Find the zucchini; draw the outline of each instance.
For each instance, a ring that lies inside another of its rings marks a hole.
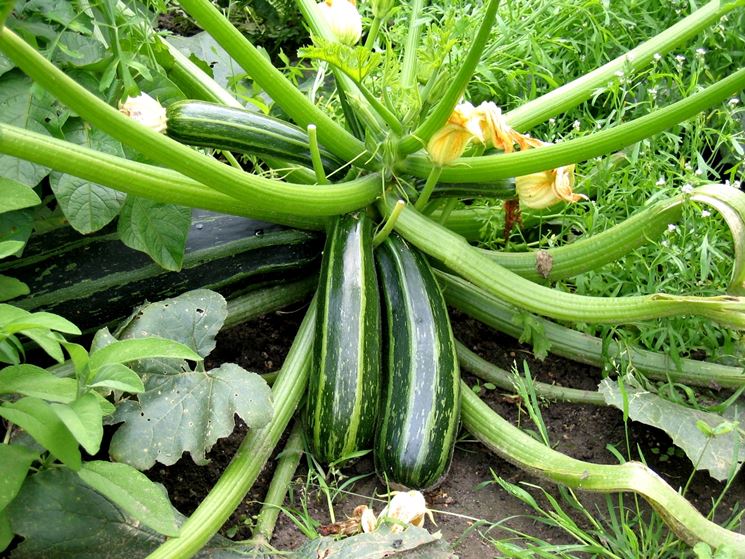
[[[167,107],[167,135],[184,144],[232,151],[261,157],[265,156],[312,166],[312,160],[309,147],[309,138],[305,131],[282,120],[251,111],[203,101],[184,100],[173,103]],[[323,166],[328,174],[345,165],[343,161],[319,145]]]
[[[392,235],[376,249],[377,270],[384,307],[383,317],[384,329],[383,375],[385,387],[375,445],[375,464],[378,475],[386,481],[416,489],[429,489],[439,484],[447,473],[452,457],[459,422],[460,400],[459,370],[454,340],[444,299],[431,269],[425,258],[398,236]]]
[[[297,279],[315,271],[322,244],[321,235],[244,218],[202,211],[196,211],[186,245],[183,266],[181,272],[169,272],[156,265],[147,255],[129,248],[119,241],[114,227],[110,227],[93,236],[82,236],[70,228],[63,228],[31,237],[21,259],[2,261],[0,271],[27,283],[31,291],[30,295],[10,301],[14,305],[29,310],[42,310],[58,314],[72,321],[84,331],[94,330],[130,315],[134,307],[148,300],[155,301],[197,288],[211,288],[227,296],[264,282],[276,282],[280,279]]]
[[[308,442],[314,456],[322,463],[336,462],[349,458],[359,450],[372,448],[378,406],[380,379],[380,311],[372,245],[372,222],[364,212],[339,217],[334,221],[327,236],[318,288],[318,312],[304,423]]]

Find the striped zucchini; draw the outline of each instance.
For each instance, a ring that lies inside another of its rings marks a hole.
[[[207,147],[254,155],[260,157],[265,156],[298,163],[308,166],[312,165],[308,136],[305,131],[282,120],[246,110],[203,101],[185,100],[173,103],[167,107],[167,135],[178,141],[189,145]],[[320,147],[321,159],[325,170],[329,173],[341,167],[345,163],[325,149]]]
[[[383,364],[385,392],[375,445],[375,465],[379,476],[390,482],[416,489],[428,489],[440,484],[449,469],[458,428],[460,404],[459,370],[454,341],[444,299],[432,271],[424,257],[398,236],[392,235],[376,249],[377,270],[384,307],[384,343]]]
[[[91,236],[82,236],[70,228],[63,228],[31,237],[21,258],[0,262],[0,272],[14,277],[27,283],[31,291],[30,295],[13,300],[12,304],[27,310],[44,310],[64,316],[86,331],[94,330],[128,316],[134,307],[148,300],[155,301],[197,288],[215,289],[227,297],[265,282],[301,278],[316,271],[322,242],[320,235],[244,218],[195,210],[186,244],[182,270],[178,273],[164,270],[143,253],[129,248],[120,242],[114,225]]]
[[[318,311],[305,417],[306,435],[314,456],[323,463],[332,463],[351,457],[356,451],[372,448],[379,397],[380,375],[380,309],[372,246],[372,226],[370,218],[363,212],[339,217],[335,220],[327,236],[318,288]]]

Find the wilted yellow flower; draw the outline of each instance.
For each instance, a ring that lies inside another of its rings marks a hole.
[[[522,150],[527,148],[522,141],[523,136],[515,131],[509,126],[500,109],[497,105],[492,102],[482,102],[475,110],[478,116],[480,125],[482,130],[482,134],[486,144],[490,144],[494,148],[502,150],[506,153],[510,153],[514,151],[514,144],[519,144]]]
[[[466,102],[456,106],[445,126],[436,132],[430,139],[427,145],[427,150],[432,161],[437,165],[445,165],[460,157],[469,143],[475,139],[483,142],[484,138],[480,121],[481,116],[471,103]]]
[[[516,190],[521,204],[529,208],[538,209],[546,208],[562,201],[574,202],[587,197],[573,192],[574,180],[574,164],[515,178]]]
[[[317,4],[319,12],[335,38],[341,43],[348,45],[353,45],[360,41],[362,33],[362,19],[357,9],[355,0],[325,0]]]
[[[406,492],[393,492],[393,498],[376,518],[372,510],[365,505],[355,508],[355,516],[360,519],[361,528],[365,532],[372,532],[377,528],[380,521],[386,518],[392,520],[390,530],[394,533],[403,531],[407,524],[423,527],[426,514],[434,524],[431,511],[426,506],[425,499],[421,492],[413,490]]]
[[[124,103],[120,103],[119,108],[120,112],[138,122],[158,132],[165,132],[167,124],[166,110],[159,102],[144,92],[135,97],[128,97]]]

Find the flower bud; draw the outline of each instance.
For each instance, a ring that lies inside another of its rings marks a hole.
[[[350,46],[356,44],[360,40],[362,33],[362,20],[361,16],[357,10],[355,1],[343,0],[325,0],[317,4],[319,12],[335,38],[339,42]]]
[[[119,108],[120,112],[138,122],[158,132],[165,132],[167,124],[166,110],[159,102],[144,92],[136,97],[128,97],[124,103],[120,103]]]
[[[526,207],[534,209],[544,209],[562,201],[575,202],[586,197],[573,192],[574,178],[574,165],[570,165],[515,178],[516,189],[520,203]]]

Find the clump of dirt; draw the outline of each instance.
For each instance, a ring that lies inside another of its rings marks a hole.
[[[544,488],[555,496],[558,491],[553,484],[530,475],[493,454],[463,431],[458,443],[449,475],[440,487],[426,495],[429,506],[435,510],[436,527],[448,541],[455,543],[455,552],[466,559],[495,553],[487,538],[503,539],[510,536],[498,526],[505,525],[551,542],[571,542],[569,535],[530,517],[532,511],[493,482],[495,474],[512,483],[525,483]],[[675,488],[685,486],[693,467],[687,459],[664,451],[673,445],[665,433],[641,424],[630,424],[631,440],[627,442],[621,413],[613,408],[554,403],[541,408],[550,439],[556,449],[578,459],[599,463],[618,463],[608,448],[610,444],[625,455],[627,446],[634,453],[640,448],[648,464]],[[591,390],[595,390],[602,374],[598,369],[552,356],[540,361],[534,359],[529,348],[459,313],[452,313],[455,336],[482,357],[508,370],[526,361],[535,380]],[[211,357],[213,367],[224,362],[235,362],[249,370],[268,372],[280,367],[305,312],[301,310],[272,314],[219,334],[216,350]],[[231,436],[218,442],[209,455],[211,462],[207,467],[196,467],[187,456],[171,467],[155,467],[148,473],[152,479],[165,485],[175,506],[185,514],[192,512],[219,477],[245,434],[245,426],[240,425]],[[344,479],[359,478],[339,495],[334,504],[335,520],[343,520],[357,505],[366,504],[379,512],[385,501],[386,488],[375,476],[371,457],[366,456],[339,473]],[[319,526],[332,522],[325,497],[315,484],[306,483],[307,465],[302,461],[286,501],[286,507],[306,510]],[[275,465],[272,458],[246,498],[223,528],[223,533],[242,539],[249,538],[252,519],[258,512]],[[505,418],[529,430],[534,427],[514,398],[497,390],[485,390],[483,386],[480,394],[488,404]],[[704,514],[725,487],[704,474],[695,474],[685,496]],[[303,544],[307,539],[288,517],[281,514],[272,543],[279,550],[292,550]],[[745,500],[745,476],[742,471],[729,490],[718,510],[716,520],[721,522]],[[605,496],[581,493],[584,505],[600,518],[608,516]],[[466,377],[470,385],[476,380]],[[540,500],[539,491],[532,492]],[[283,447],[279,444],[275,456]]]

